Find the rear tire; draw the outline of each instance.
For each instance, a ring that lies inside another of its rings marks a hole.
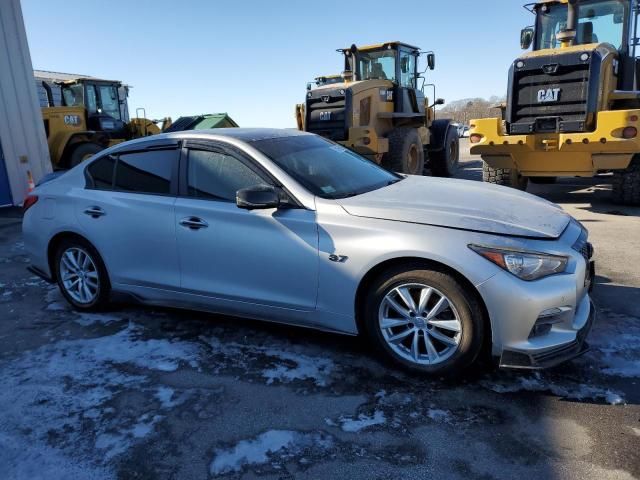
[[[372,284],[365,300],[363,324],[366,334],[377,353],[406,369],[424,374],[435,375],[449,375],[462,373],[477,359],[483,348],[484,326],[482,310],[474,296],[451,275],[443,271],[426,269],[420,264],[393,267],[385,272]],[[399,292],[407,288],[415,310],[402,300]],[[420,307],[422,295],[427,289],[431,289],[428,300]],[[446,298],[445,307],[437,313],[439,301]],[[397,306],[405,310],[404,315],[393,306],[394,298]],[[397,322],[398,326],[388,327],[390,322]],[[393,340],[402,335],[402,341]],[[434,313],[433,319],[429,320],[430,313]]]
[[[557,177],[529,177],[529,180],[531,183],[545,185],[551,184],[555,184],[557,181]]]
[[[516,169],[495,169],[491,167],[485,162],[483,162],[483,182],[499,185],[506,186],[520,190],[525,191],[528,184],[528,178],[521,175],[519,173]]]
[[[93,143],[83,143],[74,148],[70,156],[68,166],[71,169],[104,149],[103,147],[97,144]]]
[[[629,165],[625,170],[618,171],[614,171],[612,183],[612,198],[615,203],[633,206],[640,206],[640,156],[635,156]]]
[[[424,154],[424,148],[416,128],[404,128],[395,128],[389,135],[389,152],[384,155],[383,160],[383,166],[392,171],[412,175],[423,175],[425,159]]]
[[[451,177],[455,175],[458,169],[459,163],[459,156],[460,152],[459,143],[459,137],[454,128],[448,128],[442,151],[435,152],[431,155],[429,165],[434,176],[439,177]]]
[[[57,249],[54,259],[55,272],[58,285],[63,296],[76,309],[82,311],[98,311],[104,309],[109,303],[111,287],[107,271],[99,254],[90,243],[79,238],[62,239]]]

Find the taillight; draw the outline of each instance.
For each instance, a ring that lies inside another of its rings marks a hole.
[[[37,202],[39,197],[35,195],[29,195],[24,199],[22,210],[23,210],[23,214],[31,207]]]

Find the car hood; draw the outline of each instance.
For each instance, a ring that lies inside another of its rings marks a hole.
[[[408,176],[401,181],[390,186],[354,197],[338,200],[342,207],[350,214],[355,216],[437,226],[505,235],[552,239],[560,236],[572,218],[558,206],[535,196],[509,188],[472,181],[413,176]]]

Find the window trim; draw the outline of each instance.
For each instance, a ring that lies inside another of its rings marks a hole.
[[[253,158],[245,152],[231,145],[216,141],[191,140],[183,141],[180,165],[178,192],[178,197],[201,201],[227,203],[235,204],[235,202],[230,200],[197,197],[189,194],[188,187],[188,172],[189,150],[205,151],[224,154],[232,157],[239,161],[261,178],[268,185],[281,189],[287,197],[290,207],[295,208],[305,208],[277,179]]]
[[[140,195],[145,195],[165,197],[178,197],[178,181],[181,161],[182,151],[179,144],[168,145],[166,144],[159,144],[145,147],[129,149],[115,152],[101,156],[90,162],[84,169],[85,181],[85,190],[106,191]],[[170,189],[169,193],[165,194],[150,192],[144,192],[121,190],[115,188],[116,173],[121,155],[140,153],[148,153],[162,150],[172,150],[177,153],[177,157],[173,162],[170,181]],[[90,166],[108,156],[115,158],[114,168],[111,183],[111,188],[108,189],[96,188],[94,181],[89,171]]]

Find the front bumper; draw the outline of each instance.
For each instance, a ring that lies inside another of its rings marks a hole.
[[[629,125],[640,129],[640,110],[600,111],[596,118],[597,126],[595,132],[573,133],[533,133],[525,135],[504,135],[501,120],[497,118],[471,120],[471,136],[480,135],[479,141],[471,146],[471,153],[481,155],[484,161],[493,168],[517,168],[520,173],[525,176],[591,176],[599,171],[625,169],[629,164],[634,154],[640,151],[640,137],[626,139],[622,137],[622,130]]]
[[[589,351],[589,346],[586,339],[594,324],[596,317],[596,310],[594,304],[590,300],[588,318],[586,324],[577,332],[575,340],[567,344],[553,347],[536,352],[532,352],[509,350],[504,350],[500,359],[500,368],[527,369],[536,370],[550,368],[578,357]]]

